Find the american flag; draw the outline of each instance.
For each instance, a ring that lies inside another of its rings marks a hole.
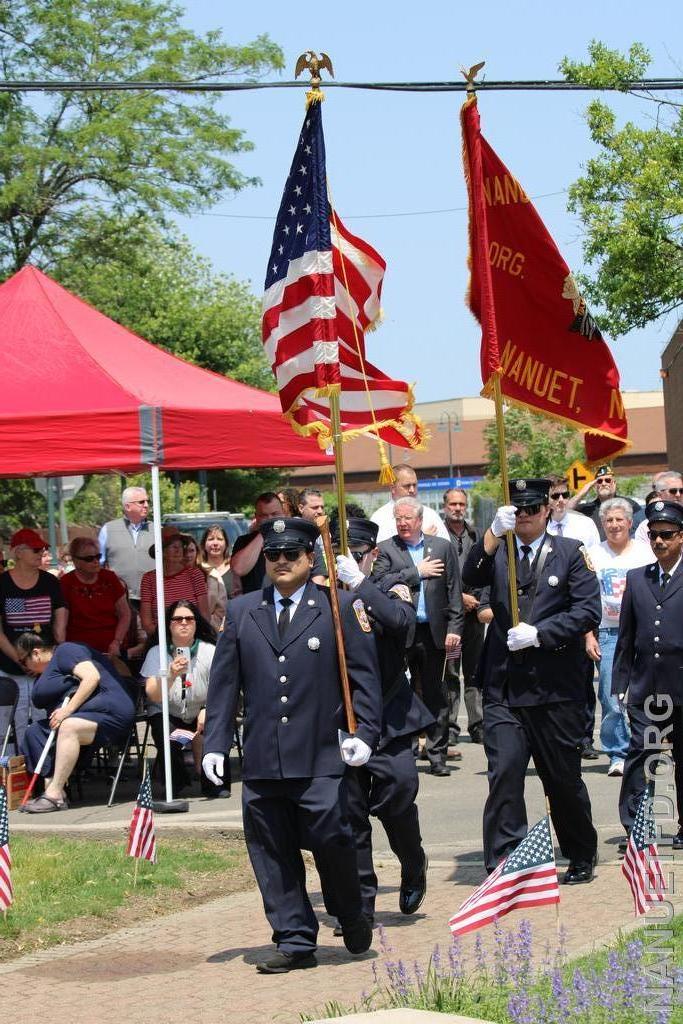
[[[391,379],[365,360],[364,332],[380,319],[380,300],[385,261],[370,245],[348,232],[332,208],[327,195],[325,152],[320,100],[313,100],[308,107],[277,217],[266,275],[261,337],[276,379],[282,407],[297,433],[317,435],[322,448],[331,442],[329,396],[334,390],[340,393],[342,433],[367,432],[374,427],[365,384],[370,392],[380,436],[389,443],[404,447],[422,447],[424,440],[422,424],[410,412],[414,400],[409,384]]]
[[[8,626],[17,632],[25,628],[29,628],[36,624],[50,623],[52,615],[52,605],[50,596],[37,596],[28,598],[14,597],[5,599],[5,617]]]
[[[519,907],[525,908],[558,903],[560,895],[549,821],[547,816],[532,828],[524,839],[497,867],[486,880],[462,905],[448,923],[453,935],[461,935],[490,923]]]
[[[145,859],[156,863],[156,844],[152,806],[152,793],[149,769],[146,763],[142,781],[133,813],[130,826],[127,854],[133,857]]]
[[[622,870],[629,883],[633,895],[635,916],[647,913],[650,904],[663,901],[666,884],[659,859],[656,843],[656,831],[651,812],[651,798],[648,786],[643,794],[635,818],[629,838],[623,863]]]
[[[7,793],[5,787],[0,787],[0,910],[6,911],[13,902],[13,891],[11,879],[11,858],[9,844],[8,806]]]

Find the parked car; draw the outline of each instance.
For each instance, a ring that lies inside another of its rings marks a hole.
[[[248,532],[248,522],[243,513],[218,512],[186,513],[177,513],[167,514],[162,517],[163,526],[173,526],[183,533],[191,535],[198,543],[208,527],[217,524],[224,528],[228,536],[231,547],[241,534]]]

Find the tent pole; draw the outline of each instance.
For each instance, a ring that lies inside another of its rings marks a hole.
[[[155,810],[171,812],[182,812],[190,809],[187,800],[173,800],[172,784],[168,690],[168,655],[166,641],[166,623],[163,575],[162,532],[159,467],[155,463],[151,467],[152,491],[153,525],[155,556],[156,596],[162,703],[164,772],[165,776],[165,802],[155,801],[153,805]]]

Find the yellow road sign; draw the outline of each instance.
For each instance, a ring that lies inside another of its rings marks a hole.
[[[566,470],[566,474],[570,490],[573,492],[580,490],[586,483],[595,479],[595,474],[589,469],[579,460],[575,460]]]

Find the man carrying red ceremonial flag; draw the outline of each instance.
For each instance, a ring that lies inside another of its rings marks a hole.
[[[346,230],[328,200],[321,108],[322,92],[313,88],[276,222],[265,282],[262,325],[263,344],[276,378],[283,411],[298,434],[316,435],[322,449],[331,445],[330,395],[339,394],[342,437],[370,434],[396,446],[421,448],[424,441],[422,423],[412,415],[413,389],[405,382],[392,380],[365,359],[364,333],[379,322],[381,292],[385,262],[373,248]]]
[[[469,306],[482,327],[481,368],[485,394],[491,398],[495,376],[500,375],[501,392],[507,400],[583,430],[587,457],[591,463],[608,461],[629,446],[627,424],[620,392],[618,369],[569,269],[525,191],[482,136],[476,98],[473,92],[462,107],[463,153],[469,195],[470,279]]]
[[[485,881],[462,905],[448,923],[453,936],[458,936],[488,924],[519,907],[527,908],[559,903],[560,895],[549,820],[547,815],[530,830],[522,841],[496,868]]]

